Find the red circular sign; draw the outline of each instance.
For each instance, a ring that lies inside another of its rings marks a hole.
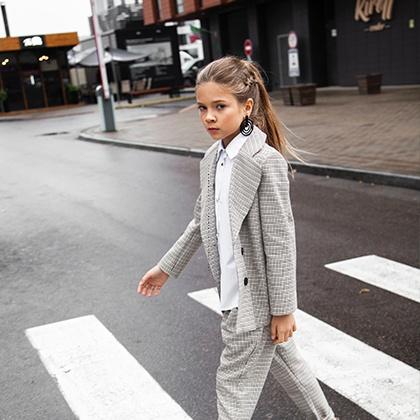
[[[251,40],[250,39],[246,39],[244,42],[244,52],[246,56],[251,56],[253,51],[253,45]]]

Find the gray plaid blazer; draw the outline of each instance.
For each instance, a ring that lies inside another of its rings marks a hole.
[[[266,143],[266,134],[254,125],[254,130],[241,148],[233,163],[229,196],[229,211],[234,255],[239,281],[239,301],[236,333],[250,331],[270,323],[272,315],[292,314],[297,308],[296,275],[296,249],[294,220],[290,200],[287,162],[277,150]],[[204,248],[212,275],[215,280],[220,297],[220,265],[216,233],[216,222],[214,196],[215,192],[215,176],[217,152],[217,141],[206,152],[200,163],[200,193],[194,206],[194,216],[183,233],[158,263],[159,268],[171,276],[177,278],[202,243]]]

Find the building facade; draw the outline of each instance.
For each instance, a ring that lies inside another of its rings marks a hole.
[[[69,83],[69,71],[66,51],[79,43],[77,32],[55,34],[0,38],[0,90],[7,92],[7,98],[3,105],[6,111],[11,111],[64,105],[68,103],[68,96],[66,87]]]
[[[417,0],[290,0],[143,0],[144,24],[151,25],[172,21],[181,21],[194,18],[200,19],[203,30],[202,35],[205,56],[207,62],[230,53],[244,57],[244,41],[249,38],[252,43],[252,59],[259,62],[266,72],[267,82],[270,89],[293,83],[315,83],[319,86],[356,86],[356,75],[371,73],[383,73],[383,85],[420,84],[420,31],[419,26],[420,4]],[[291,31],[296,32],[300,75],[294,78],[289,77],[289,48],[288,36]]]

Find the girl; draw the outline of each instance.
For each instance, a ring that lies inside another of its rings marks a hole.
[[[155,266],[148,271],[139,282],[137,292],[147,296],[157,296],[169,277],[178,277],[200,245],[203,244],[212,274],[217,285],[222,313],[221,332],[224,345],[216,375],[216,385],[218,420],[250,420],[270,370],[306,418],[330,420],[335,419],[334,414],[310,368],[302,358],[293,339],[293,332],[297,330],[293,313],[297,308],[295,227],[290,201],[287,162],[284,156],[286,150],[297,156],[280,131],[278,122],[258,68],[254,63],[232,56],[227,56],[210,63],[199,72],[196,84],[196,97],[201,122],[215,142],[206,152],[200,163],[200,193],[194,206],[194,217],[176,242]]]

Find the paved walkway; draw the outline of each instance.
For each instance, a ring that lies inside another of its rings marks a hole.
[[[383,87],[382,93],[377,95],[359,95],[356,88],[318,88],[316,106],[284,106],[278,92],[271,93],[273,104],[281,120],[287,128],[285,132],[288,139],[294,146],[301,150],[301,155],[306,162],[361,170],[404,175],[420,176],[420,86],[397,87]],[[194,104],[178,112],[152,119],[120,123],[116,133],[104,133],[97,127],[84,130],[84,134],[100,140],[115,140],[136,144],[161,145],[167,148],[176,148],[199,151],[204,151],[212,144],[212,140],[202,127]]]

